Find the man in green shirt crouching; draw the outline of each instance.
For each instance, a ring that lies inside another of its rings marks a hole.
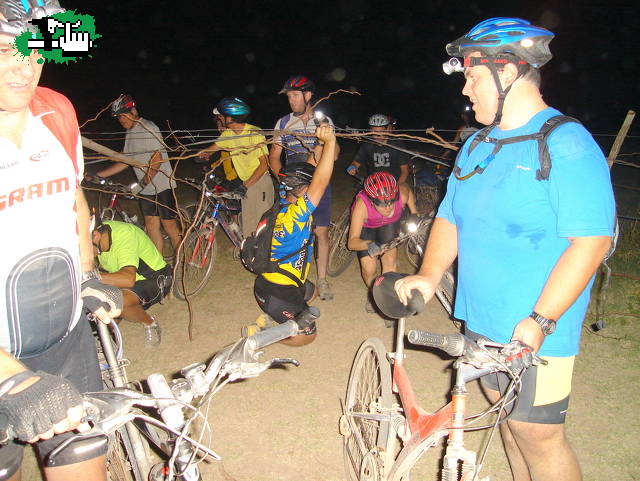
[[[148,236],[138,226],[118,221],[106,221],[93,229],[92,242],[102,271],[101,282],[120,288],[123,294],[124,304],[122,311],[122,318],[143,323],[145,327],[147,347],[155,347],[161,343],[161,330],[156,320],[146,312],[149,307],[161,301],[169,291],[172,279],[172,271],[170,266],[166,264],[161,254]]]

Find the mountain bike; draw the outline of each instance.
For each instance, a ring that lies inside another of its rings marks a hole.
[[[109,221],[116,220],[136,225],[143,228],[143,224],[139,220],[137,213],[129,213],[123,208],[119,199],[122,198],[130,200],[135,199],[135,197],[130,186],[114,182],[108,179],[95,177],[85,178],[85,182],[94,186],[91,190],[98,190],[98,202],[96,214],[101,221]],[[105,206],[102,205],[103,194],[109,194],[109,199]]]
[[[184,207],[186,214],[193,224],[192,229],[184,240],[177,263],[173,285],[173,293],[179,299],[184,300],[199,293],[205,286],[213,270],[217,250],[216,233],[219,224],[234,246],[233,259],[239,259],[241,245],[243,238],[240,226],[240,220],[241,210],[240,206],[241,194],[220,189],[207,187],[206,183],[201,183],[200,189],[204,189],[202,198],[203,202],[190,204]],[[192,179],[184,179],[194,184],[200,183]]]
[[[98,196],[97,209],[94,210],[94,214],[102,221],[120,221],[135,225],[144,230],[144,222],[138,217],[138,213],[133,213],[125,209],[120,201],[121,199],[132,200],[136,199],[133,189],[134,185],[127,185],[114,182],[108,179],[96,177],[91,177],[87,176],[84,181],[94,186],[90,190],[98,191]],[[161,253],[166,261],[173,258],[175,252],[168,235],[162,230],[163,238],[163,248]],[[178,207],[179,214],[187,225],[190,221],[189,212],[184,208]],[[109,199],[105,206],[102,205],[103,194],[109,194]]]
[[[344,462],[347,479],[351,481],[393,481],[408,480],[413,466],[430,447],[435,447],[442,438],[448,438],[439,479],[450,481],[482,481],[478,476],[490,442],[499,423],[506,419],[502,415],[507,407],[515,402],[520,388],[520,378],[523,371],[513,361],[527,348],[517,341],[504,345],[481,340],[475,342],[459,333],[442,335],[418,330],[409,330],[408,341],[412,344],[436,348],[458,359],[454,363],[455,379],[450,402],[433,413],[428,413],[419,405],[404,365],[405,317],[397,320],[396,352],[388,352],[379,338],[370,338],[360,346],[352,366],[339,425],[343,441]],[[467,396],[466,383],[497,371],[505,372],[512,377],[511,387],[503,397],[482,413],[466,417],[465,407]],[[479,457],[475,452],[464,447],[464,431],[491,428],[491,434]],[[495,415],[495,421],[479,427],[478,422],[491,414]],[[531,365],[545,363],[539,357],[531,355]]]
[[[127,383],[126,374],[127,361],[120,356],[122,349],[115,346],[109,327],[97,320],[98,334],[102,350],[103,376],[106,385],[114,385],[112,389],[82,395],[86,415],[85,419],[91,426],[90,430],[68,439],[49,454],[49,465],[55,466],[55,459],[61,451],[74,442],[84,440],[83,449],[91,449],[86,440],[95,440],[90,446],[102,446],[107,439],[109,446],[107,458],[108,478],[112,481],[128,480],[135,481],[201,481],[199,462],[206,458],[220,460],[221,456],[206,445],[204,438],[211,437],[211,429],[203,412],[207,410],[214,395],[228,383],[257,376],[271,367],[300,364],[293,358],[275,358],[261,363],[259,349],[299,333],[297,323],[292,320],[238,341],[218,352],[207,366],[201,363],[192,364],[181,369],[182,377],[169,382],[160,374],[151,374],[146,380],[150,392],[144,392],[139,384]],[[0,434],[12,437],[11,426],[3,427]],[[196,433],[195,420],[202,420],[203,428]],[[114,334],[117,343],[120,335]],[[153,464],[159,456],[160,461]]]

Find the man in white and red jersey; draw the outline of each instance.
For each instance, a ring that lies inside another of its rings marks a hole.
[[[0,431],[14,439],[0,438],[0,479],[19,479],[24,443],[35,443],[47,480],[106,480],[105,458],[106,444],[91,449],[76,442],[55,457],[55,467],[48,455],[78,427],[83,416],[81,392],[102,389],[94,342],[88,323],[81,315],[82,303],[106,320],[120,313],[122,298],[118,290],[100,283],[98,273],[94,271],[88,206],[79,186],[84,167],[78,126],[74,109],[68,99],[53,91],[37,86],[42,69],[41,58],[35,51],[28,57],[20,56],[13,46],[14,38],[30,28],[29,20],[63,11],[55,0],[39,1],[0,0],[0,217],[0,249],[3,254],[0,264],[0,279],[3,293],[0,297]]]
[[[311,100],[315,90],[315,84],[307,77],[303,75],[293,75],[285,83],[278,94],[286,94],[289,105],[292,111],[278,120],[275,126],[274,140],[269,155],[269,163],[272,170],[275,175],[279,174],[283,166],[281,158],[283,150],[285,154],[285,161],[284,166],[290,166],[302,162],[308,162],[315,166],[321,156],[323,145],[314,134],[316,130],[316,125]],[[329,227],[331,220],[331,185],[325,191],[323,196],[314,213],[315,226],[314,230],[317,240],[316,262],[318,295],[321,300],[330,300],[334,297],[326,277],[329,254]],[[336,142],[334,160],[338,158],[340,150]],[[333,127],[333,123],[330,118],[323,116],[329,124]]]

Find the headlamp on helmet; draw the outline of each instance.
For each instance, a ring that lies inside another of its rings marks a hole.
[[[111,113],[113,117],[117,117],[122,114],[130,112],[134,108],[137,106],[133,98],[128,94],[121,94],[117,99],[112,102],[111,107]]]
[[[451,57],[448,61],[443,63],[442,67],[445,74],[450,75],[457,72],[464,72],[464,67],[460,59],[456,57]]]

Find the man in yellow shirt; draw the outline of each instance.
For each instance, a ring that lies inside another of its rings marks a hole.
[[[246,196],[242,200],[242,232],[244,237],[250,235],[255,229],[263,213],[273,205],[274,199],[273,183],[268,173],[268,151],[265,138],[260,132],[260,128],[245,122],[251,111],[249,106],[239,98],[223,98],[213,111],[214,115],[222,117],[225,129],[215,143],[200,152],[200,157],[207,157],[217,151],[228,151],[233,165],[238,176],[247,190]]]

